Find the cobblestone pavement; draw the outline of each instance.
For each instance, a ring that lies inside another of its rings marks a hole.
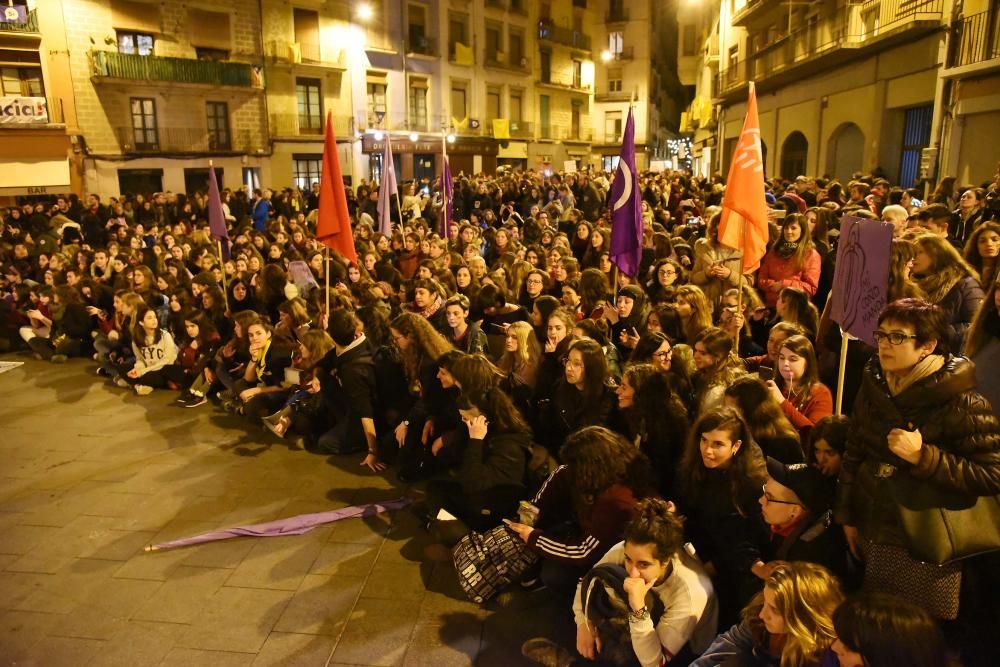
[[[259,539],[245,538],[158,553],[143,553],[143,546],[219,528],[398,497],[404,492],[388,479],[359,469],[357,456],[328,459],[289,449],[285,443],[207,405],[190,410],[174,406],[175,392],[159,391],[143,398],[92,375],[93,364],[77,360],[61,366],[29,360],[21,367],[0,375],[0,665],[399,665],[521,665],[520,642],[533,635],[546,634],[565,611],[527,599],[527,609],[485,609],[463,599],[451,565],[423,561],[427,538],[410,512],[337,522],[301,536]],[[25,361],[24,357],[5,355],[2,360]]]

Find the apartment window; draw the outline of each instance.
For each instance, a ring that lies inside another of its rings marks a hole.
[[[739,59],[739,47],[740,46],[736,45],[729,48],[728,53],[728,68],[734,68],[737,66]]]
[[[308,78],[296,78],[296,91],[298,122],[298,128],[300,133],[318,134],[322,132],[322,104],[320,80]]]
[[[387,113],[386,92],[386,84],[384,80],[374,81],[370,80],[367,82],[368,120],[368,125],[379,125],[382,121]]]
[[[293,25],[295,42],[299,45],[301,56],[304,61],[320,62],[320,30],[319,15],[317,11],[298,8],[293,8]]]
[[[294,185],[302,190],[307,191],[311,188],[312,183],[320,181],[321,174],[322,154],[312,154],[302,155],[293,155],[293,177]]]
[[[452,84],[450,97],[451,101],[451,114],[454,119],[462,120],[468,117],[467,109],[467,93],[465,88]]]
[[[488,23],[486,26],[486,56],[487,60],[495,61],[499,60],[498,53],[502,53],[502,27],[497,24]]]
[[[151,98],[131,98],[130,102],[134,144],[136,149],[157,149],[159,144],[155,108],[155,100]]]
[[[618,58],[623,51],[624,47],[623,32],[619,31],[609,32],[608,49],[613,58]]]
[[[408,12],[408,32],[409,48],[411,52],[425,54],[430,54],[430,46],[427,34],[427,7],[417,4],[410,4],[407,6]]]
[[[409,99],[411,129],[426,131],[428,130],[427,100],[427,94],[428,84],[426,79],[420,78],[414,78],[410,80]]]
[[[623,70],[620,68],[610,68],[608,71],[608,93],[620,93],[623,89],[623,85],[622,81],[623,77]]]
[[[521,62],[524,57],[524,35],[522,31],[509,29],[508,44],[508,61],[513,65],[520,66]]]
[[[578,102],[574,101],[571,108],[571,138],[580,138],[581,134],[581,106]]]
[[[229,60],[229,51],[214,48],[200,47],[196,47],[196,58],[199,60],[219,62],[225,62]]]
[[[542,50],[539,52],[540,60],[540,80],[544,83],[551,83],[551,51],[547,50]]]
[[[502,117],[501,110],[501,88],[494,86],[488,86],[486,92],[486,114],[488,122]]]
[[[228,111],[228,105],[224,102],[206,102],[207,123],[209,143],[210,150],[227,150],[231,149],[231,142]]]
[[[449,33],[449,57],[455,59],[455,44],[459,43],[466,47],[471,46],[470,40],[468,38],[468,16],[463,14],[454,14],[450,13],[448,27]]]
[[[120,30],[115,32],[117,33],[117,43],[119,53],[146,56],[153,55],[154,42],[154,38],[152,34]]]
[[[573,88],[583,88],[582,75],[582,61],[578,60],[572,60],[573,76]]]
[[[13,68],[9,67],[0,68],[0,94],[11,96],[44,97],[44,88],[40,68],[28,67]]]
[[[622,134],[622,111],[610,111],[605,113],[605,143],[616,143],[620,141]]]
[[[509,101],[509,117],[512,122],[520,122],[523,118],[523,91],[519,90],[510,92]]]
[[[695,56],[698,52],[698,43],[696,27],[694,24],[685,24],[682,28],[682,56]]]

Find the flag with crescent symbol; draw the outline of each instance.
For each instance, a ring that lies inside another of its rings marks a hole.
[[[643,237],[643,224],[638,177],[636,169],[633,113],[630,107],[623,138],[623,142],[616,171],[609,195],[609,203],[612,208],[612,224],[609,259],[626,275],[633,277],[638,273],[642,257]]]
[[[743,272],[748,273],[757,269],[765,253],[769,236],[768,225],[768,209],[765,197],[764,168],[754,82],[750,82],[746,118],[732,160],[728,176],[717,235],[721,245],[743,251]]]

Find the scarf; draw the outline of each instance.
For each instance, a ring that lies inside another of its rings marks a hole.
[[[798,250],[799,246],[799,242],[791,242],[783,239],[775,245],[774,248],[775,253],[780,257],[784,259],[790,259]]]
[[[891,395],[896,396],[918,382],[932,375],[943,367],[945,360],[944,355],[932,354],[926,357],[913,366],[910,370],[901,375],[886,372],[885,377]]]
[[[442,304],[442,299],[440,295],[437,295],[434,302],[429,306],[421,311],[420,310],[420,314],[426,319],[428,319],[436,313],[440,308]]]

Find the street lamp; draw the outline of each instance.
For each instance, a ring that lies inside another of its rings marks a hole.
[[[363,2],[357,6],[357,17],[362,21],[368,21],[373,17],[374,13],[372,6],[368,2]]]
[[[409,135],[409,138],[411,142],[415,142],[419,139],[419,135],[415,132],[411,132]]]
[[[612,59],[612,55],[610,51],[606,49],[601,52],[601,60],[606,63]]]
[[[380,130],[376,130],[373,135],[375,141],[379,141],[383,140],[384,136],[384,133]]]
[[[447,137],[447,142],[450,143],[454,143],[456,139],[456,135],[453,133],[448,133]]]

